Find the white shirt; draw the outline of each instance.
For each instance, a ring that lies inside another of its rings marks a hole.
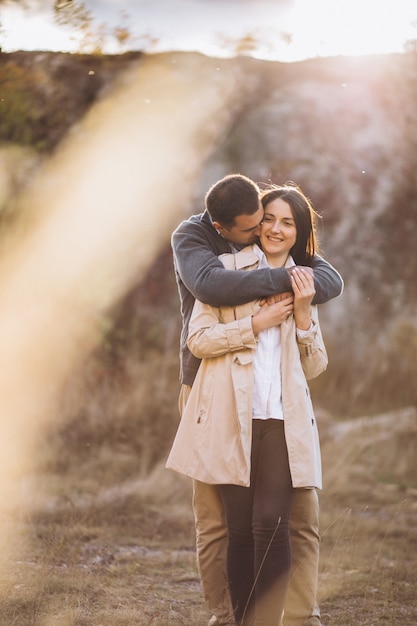
[[[281,330],[279,325],[262,331],[258,335],[257,348],[254,353],[253,369],[254,373],[253,402],[252,419],[284,419],[281,390]],[[260,261],[258,268],[270,267],[264,254],[256,244],[252,249]],[[284,267],[290,267],[296,265],[290,255]],[[302,331],[297,329],[297,335],[305,336],[312,330]]]
[[[275,326],[262,331],[258,335],[258,339],[257,348],[254,353],[254,360],[253,367],[254,375],[253,402],[252,415],[253,419],[284,419],[281,392],[281,333],[280,326]],[[257,246],[253,246],[254,251],[260,260],[259,268],[263,268],[270,267],[263,252]]]

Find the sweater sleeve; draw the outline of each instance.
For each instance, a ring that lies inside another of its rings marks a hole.
[[[313,300],[313,304],[322,304],[342,294],[344,286],[343,280],[341,276],[333,266],[320,256],[316,255],[313,260],[312,266],[314,273],[314,284],[316,292],[315,296]]]
[[[249,272],[242,270],[226,270],[218,258],[219,254],[227,251],[224,246],[215,250],[216,246],[205,229],[197,224],[187,221],[181,224],[174,232],[171,240],[174,256],[175,267],[179,277],[194,298],[212,306],[236,306],[265,296],[292,291],[289,275],[285,268],[264,268]],[[342,293],[343,283],[337,271],[321,257],[315,257],[313,264],[316,293],[314,303],[322,303]],[[218,236],[213,229],[214,238]]]

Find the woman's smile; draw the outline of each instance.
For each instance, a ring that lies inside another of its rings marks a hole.
[[[273,242],[277,242],[279,243],[285,240],[282,238],[275,237],[270,235],[271,236],[267,236],[267,240],[268,239]]]

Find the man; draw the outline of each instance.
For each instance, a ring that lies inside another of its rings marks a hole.
[[[179,225],[172,235],[174,263],[181,305],[182,325],[180,349],[180,379],[182,384],[179,405],[181,414],[185,405],[200,362],[187,348],[188,326],[195,298],[213,306],[233,306],[279,293],[292,291],[287,268],[260,269],[249,272],[225,269],[218,256],[241,248],[254,242],[259,235],[263,214],[259,187],[248,178],[239,174],[234,174],[225,177],[212,186],[206,195],[206,209],[204,213],[193,216]],[[216,486],[193,481],[193,503],[196,527],[197,560],[204,596],[213,615],[208,626],[230,626],[235,624],[228,588],[226,568],[227,532],[221,500]],[[283,626],[321,626],[320,614],[316,601],[319,549],[318,517],[319,513],[317,492],[313,489],[300,489],[295,491],[291,520],[291,541],[293,556],[290,586],[287,597]],[[321,304],[341,294],[344,285],[341,277],[331,265],[317,256],[313,263],[314,281],[316,293],[314,304]]]

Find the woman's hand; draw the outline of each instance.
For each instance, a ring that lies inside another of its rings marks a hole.
[[[311,327],[310,306],[315,294],[314,281],[314,276],[311,268],[293,267],[291,274],[291,279],[294,295],[294,315],[297,328],[301,330],[307,330]]]
[[[257,314],[252,317],[252,327],[255,335],[268,328],[279,325],[288,318],[288,317],[294,310],[294,296],[288,293],[267,297]]]

